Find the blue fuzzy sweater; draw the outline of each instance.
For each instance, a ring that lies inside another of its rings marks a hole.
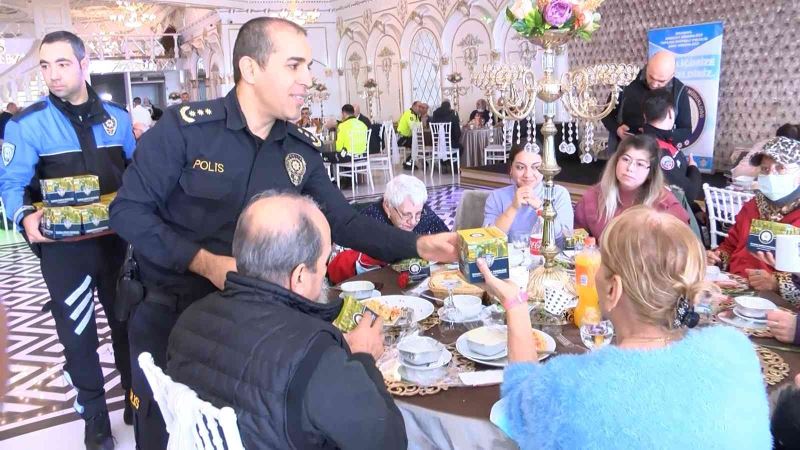
[[[664,348],[648,350],[621,349],[611,346],[589,354],[558,356],[545,364],[517,363],[506,368],[502,390],[503,404],[501,426],[523,449],[738,449],[756,450],[772,448],[767,397],[758,359],[750,342],[743,334],[729,327],[715,326],[689,331],[683,340]]]

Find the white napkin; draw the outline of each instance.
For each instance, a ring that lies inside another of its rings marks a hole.
[[[459,373],[460,380],[467,386],[482,386],[500,384],[503,382],[503,370],[487,370],[483,371]]]

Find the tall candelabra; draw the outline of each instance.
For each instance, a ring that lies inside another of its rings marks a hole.
[[[380,91],[375,80],[370,78],[365,82],[363,86],[364,90],[360,92],[361,98],[365,99],[367,108],[368,116],[371,121],[376,114],[376,111],[374,111],[375,99],[383,93]]]
[[[555,49],[565,44],[575,36],[570,30],[546,30],[543,35],[530,37],[531,41],[543,48],[542,68],[544,74],[538,80],[532,68],[520,66],[485,65],[482,71],[473,73],[473,84],[484,91],[492,113],[501,119],[526,120],[533,115],[537,99],[544,102],[544,122],[541,129],[543,137],[542,162],[540,170],[543,176],[544,194],[542,216],[544,220],[541,252],[546,262],[531,273],[527,288],[530,298],[542,300],[544,296],[543,281],[552,280],[562,283],[574,294],[574,282],[564,269],[555,262],[555,257],[560,251],[555,243],[555,219],[557,215],[553,205],[553,192],[554,178],[561,170],[556,161],[554,138],[557,132],[554,121],[557,101],[561,100],[563,107],[574,117],[589,121],[596,121],[608,115],[616,104],[620,90],[635,78],[639,68],[631,65],[615,64],[603,64],[569,71],[558,78],[555,73]],[[610,95],[600,92],[603,87],[610,89]]]

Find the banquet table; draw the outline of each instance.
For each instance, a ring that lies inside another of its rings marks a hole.
[[[474,448],[497,449],[514,449],[519,448],[503,432],[489,421],[491,408],[500,398],[499,385],[476,387],[453,387],[431,395],[401,396],[394,397],[405,419],[410,449],[459,449]],[[353,278],[353,280],[366,280],[382,284],[381,295],[403,294],[397,283],[398,273],[388,267],[365,273]],[[556,354],[583,353],[587,351],[582,345],[578,328],[570,324],[561,327],[561,334],[575,345],[565,346],[556,340]],[[773,349],[789,366],[789,374],[778,385],[766,387],[769,393],[792,381],[800,370],[800,353]],[[453,342],[468,329],[462,327],[448,328],[437,325],[423,333],[447,345]],[[780,306],[787,306],[787,302],[774,293],[761,292],[760,296],[771,300]],[[750,338],[754,343],[790,347],[772,338]],[[476,364],[476,370],[489,370],[495,368]],[[549,334],[552,330],[545,329]]]
[[[492,139],[495,144],[502,144],[502,128],[496,127],[491,128],[479,128],[473,129],[467,128],[463,130],[461,138],[462,162],[463,167],[473,167],[483,165],[483,150],[490,142],[490,137],[494,136]]]

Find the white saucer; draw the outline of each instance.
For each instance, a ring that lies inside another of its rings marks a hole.
[[[766,321],[763,322],[755,321],[751,319],[744,319],[735,314],[732,310],[726,310],[719,313],[717,317],[721,322],[740,328],[751,329],[756,330],[767,329]]]
[[[464,317],[457,309],[453,308],[453,313],[449,314],[445,314],[445,308],[441,307],[436,311],[441,320],[457,324],[476,322],[481,321],[491,316],[491,310],[488,306],[482,308],[479,314],[471,317]]]
[[[438,360],[432,363],[428,364],[417,365],[411,364],[407,362],[401,357],[399,357],[399,362],[401,366],[417,371],[425,371],[434,370],[442,367],[446,365],[451,361],[452,357],[452,353],[446,349],[442,349],[442,351]]]
[[[751,321],[755,323],[764,324],[768,323],[766,318],[761,319],[752,317],[745,314],[741,312],[740,308],[736,305],[733,309],[733,313],[738,317],[742,319],[747,321]]]
[[[378,290],[373,290],[370,296],[363,299],[358,299],[359,301],[364,300],[371,298],[379,297],[383,294]],[[339,298],[344,299],[345,295],[345,292],[341,292],[339,296]]]

